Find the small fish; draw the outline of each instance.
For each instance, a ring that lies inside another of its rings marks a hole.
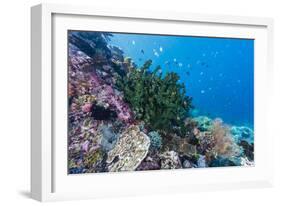
[[[142,49],[141,48],[141,53],[144,54],[144,50]]]
[[[188,71],[187,70],[186,75],[190,76],[190,72]]]
[[[177,59],[175,58],[172,60],[175,62],[177,62]]]
[[[142,61],[142,58],[137,59],[140,61]]]
[[[159,51],[162,52],[163,52],[163,49],[160,45]]]
[[[170,62],[169,61],[165,61],[164,64],[169,65],[170,65]]]
[[[135,45],[135,41],[133,40],[132,39],[132,44]]]
[[[184,65],[182,63],[178,63],[178,66],[181,67]]]
[[[154,55],[158,57],[159,57],[158,51],[157,53],[155,50]]]

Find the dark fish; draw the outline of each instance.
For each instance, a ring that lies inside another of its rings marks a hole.
[[[137,59],[140,61],[142,61],[142,58]]]
[[[144,54],[144,50],[142,49],[141,48],[141,53]]]
[[[189,77],[190,73],[188,70],[186,73]]]

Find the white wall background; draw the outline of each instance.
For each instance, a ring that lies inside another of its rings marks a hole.
[[[1,17],[0,22],[1,27],[0,38],[0,134],[1,141],[0,146],[0,205],[36,205],[39,203],[29,198],[30,146],[30,110],[29,106],[30,102],[30,16],[30,6],[46,1],[28,0],[10,0],[1,2],[0,13]],[[281,186],[280,182],[281,166],[281,154],[281,129],[280,131],[281,105],[281,72],[279,71],[281,54],[281,17],[279,0],[233,0],[229,1],[223,0],[172,0],[168,1],[160,0],[130,0],[104,0],[100,1],[96,0],[51,0],[47,2],[79,4],[96,6],[100,5],[105,6],[113,6],[117,9],[122,7],[152,10],[189,12],[196,13],[241,15],[246,16],[262,16],[274,18],[275,22],[275,54],[275,82],[274,101],[275,107],[271,108],[272,126],[272,130],[276,134],[275,143],[275,179],[276,187],[269,189],[257,189],[234,191],[220,191],[184,194],[172,195],[165,195],[93,200],[88,200],[77,202],[60,202],[51,204],[70,205],[75,205],[79,204],[88,205],[187,205],[253,205],[257,204],[266,205],[280,205]]]

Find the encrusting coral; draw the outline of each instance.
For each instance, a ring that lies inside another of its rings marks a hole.
[[[112,150],[108,152],[108,157],[106,161],[109,165],[108,167],[110,172],[123,171],[131,171],[135,170],[146,156],[148,152],[150,145],[150,140],[148,136],[142,132],[140,130],[138,126],[133,125],[126,129],[120,136],[120,138],[113,149]]]

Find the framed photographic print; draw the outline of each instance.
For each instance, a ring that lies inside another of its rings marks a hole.
[[[32,7],[32,145],[31,192],[33,198],[42,201],[172,192],[182,192],[234,188],[270,186],[272,182],[272,143],[273,139],[268,131],[267,110],[270,106],[270,82],[272,74],[272,20],[267,18],[202,15],[178,13],[165,14],[157,12],[153,13],[144,11],[117,11],[109,9],[44,4]]]

